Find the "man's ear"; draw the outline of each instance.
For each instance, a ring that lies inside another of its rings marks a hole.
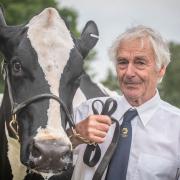
[[[163,78],[164,75],[166,71],[166,67],[168,66],[162,66],[159,71],[159,78]]]
[[[78,42],[77,46],[83,58],[85,58],[89,52],[96,44],[99,38],[99,34],[97,26],[94,21],[88,21],[83,30],[81,34],[81,36],[79,40],[78,41]]]

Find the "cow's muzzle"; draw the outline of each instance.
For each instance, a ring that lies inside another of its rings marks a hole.
[[[71,146],[66,144],[59,140],[53,139],[49,139],[51,140],[34,140],[30,148],[30,154],[28,164],[29,167],[34,170],[40,173],[43,172],[43,173],[47,173],[52,172],[50,173],[56,174],[61,173],[72,167],[72,153]]]

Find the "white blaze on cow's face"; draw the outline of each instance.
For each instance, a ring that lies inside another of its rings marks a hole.
[[[71,49],[74,47],[74,44],[69,31],[66,26],[64,22],[59,15],[57,11],[53,8],[46,8],[43,12],[36,16],[32,18],[28,25],[28,30],[27,34],[32,46],[35,50],[37,54],[39,63],[45,75],[45,78],[50,86],[50,90],[53,95],[59,96],[60,80],[63,70],[68,61]],[[68,141],[64,131],[61,125],[61,120],[60,107],[59,103],[51,99],[49,102],[48,117],[48,121],[47,128],[43,129],[39,128],[36,138],[44,138],[44,136],[52,138],[55,134],[60,138],[66,138],[63,140]]]

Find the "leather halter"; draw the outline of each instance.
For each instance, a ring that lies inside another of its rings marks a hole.
[[[6,63],[3,64],[3,69],[5,77],[5,80],[7,84],[8,91],[11,107],[11,120],[9,124],[9,125],[17,140],[19,141],[18,128],[18,123],[16,117],[17,117],[17,113],[21,111],[26,107],[32,103],[38,101],[42,99],[53,99],[57,101],[61,106],[66,114],[68,123],[69,123],[70,128],[74,128],[75,126],[73,119],[70,113],[65,104],[60,97],[57,96],[53,94],[48,93],[44,93],[36,95],[20,103],[16,103],[13,98],[12,91],[12,89],[9,77],[8,64]]]

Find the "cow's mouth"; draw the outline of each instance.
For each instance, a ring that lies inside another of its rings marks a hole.
[[[31,145],[30,149],[30,153],[27,164],[26,165],[31,172],[33,172],[43,175],[41,176],[57,175],[61,174],[72,168],[73,162],[73,155],[72,150],[69,145],[66,145],[59,141],[55,140],[47,140],[49,141],[44,140],[42,141],[34,141]]]
[[[68,151],[70,152],[67,152],[58,157],[53,155],[44,157],[41,156],[37,157],[32,156],[32,154],[30,154],[30,156],[28,166],[34,171],[41,173],[49,173],[58,174],[63,172],[66,171],[72,167],[72,152]]]
[[[38,171],[34,169],[30,169],[28,170],[28,174],[32,173],[32,174],[36,173],[34,174],[38,174],[43,177],[44,180],[47,180],[51,178],[52,177],[57,177],[63,179],[63,177],[68,177],[72,175],[73,170],[73,166],[72,165],[67,168],[69,169],[64,169],[56,171],[49,170],[47,171],[42,170],[44,171]]]

